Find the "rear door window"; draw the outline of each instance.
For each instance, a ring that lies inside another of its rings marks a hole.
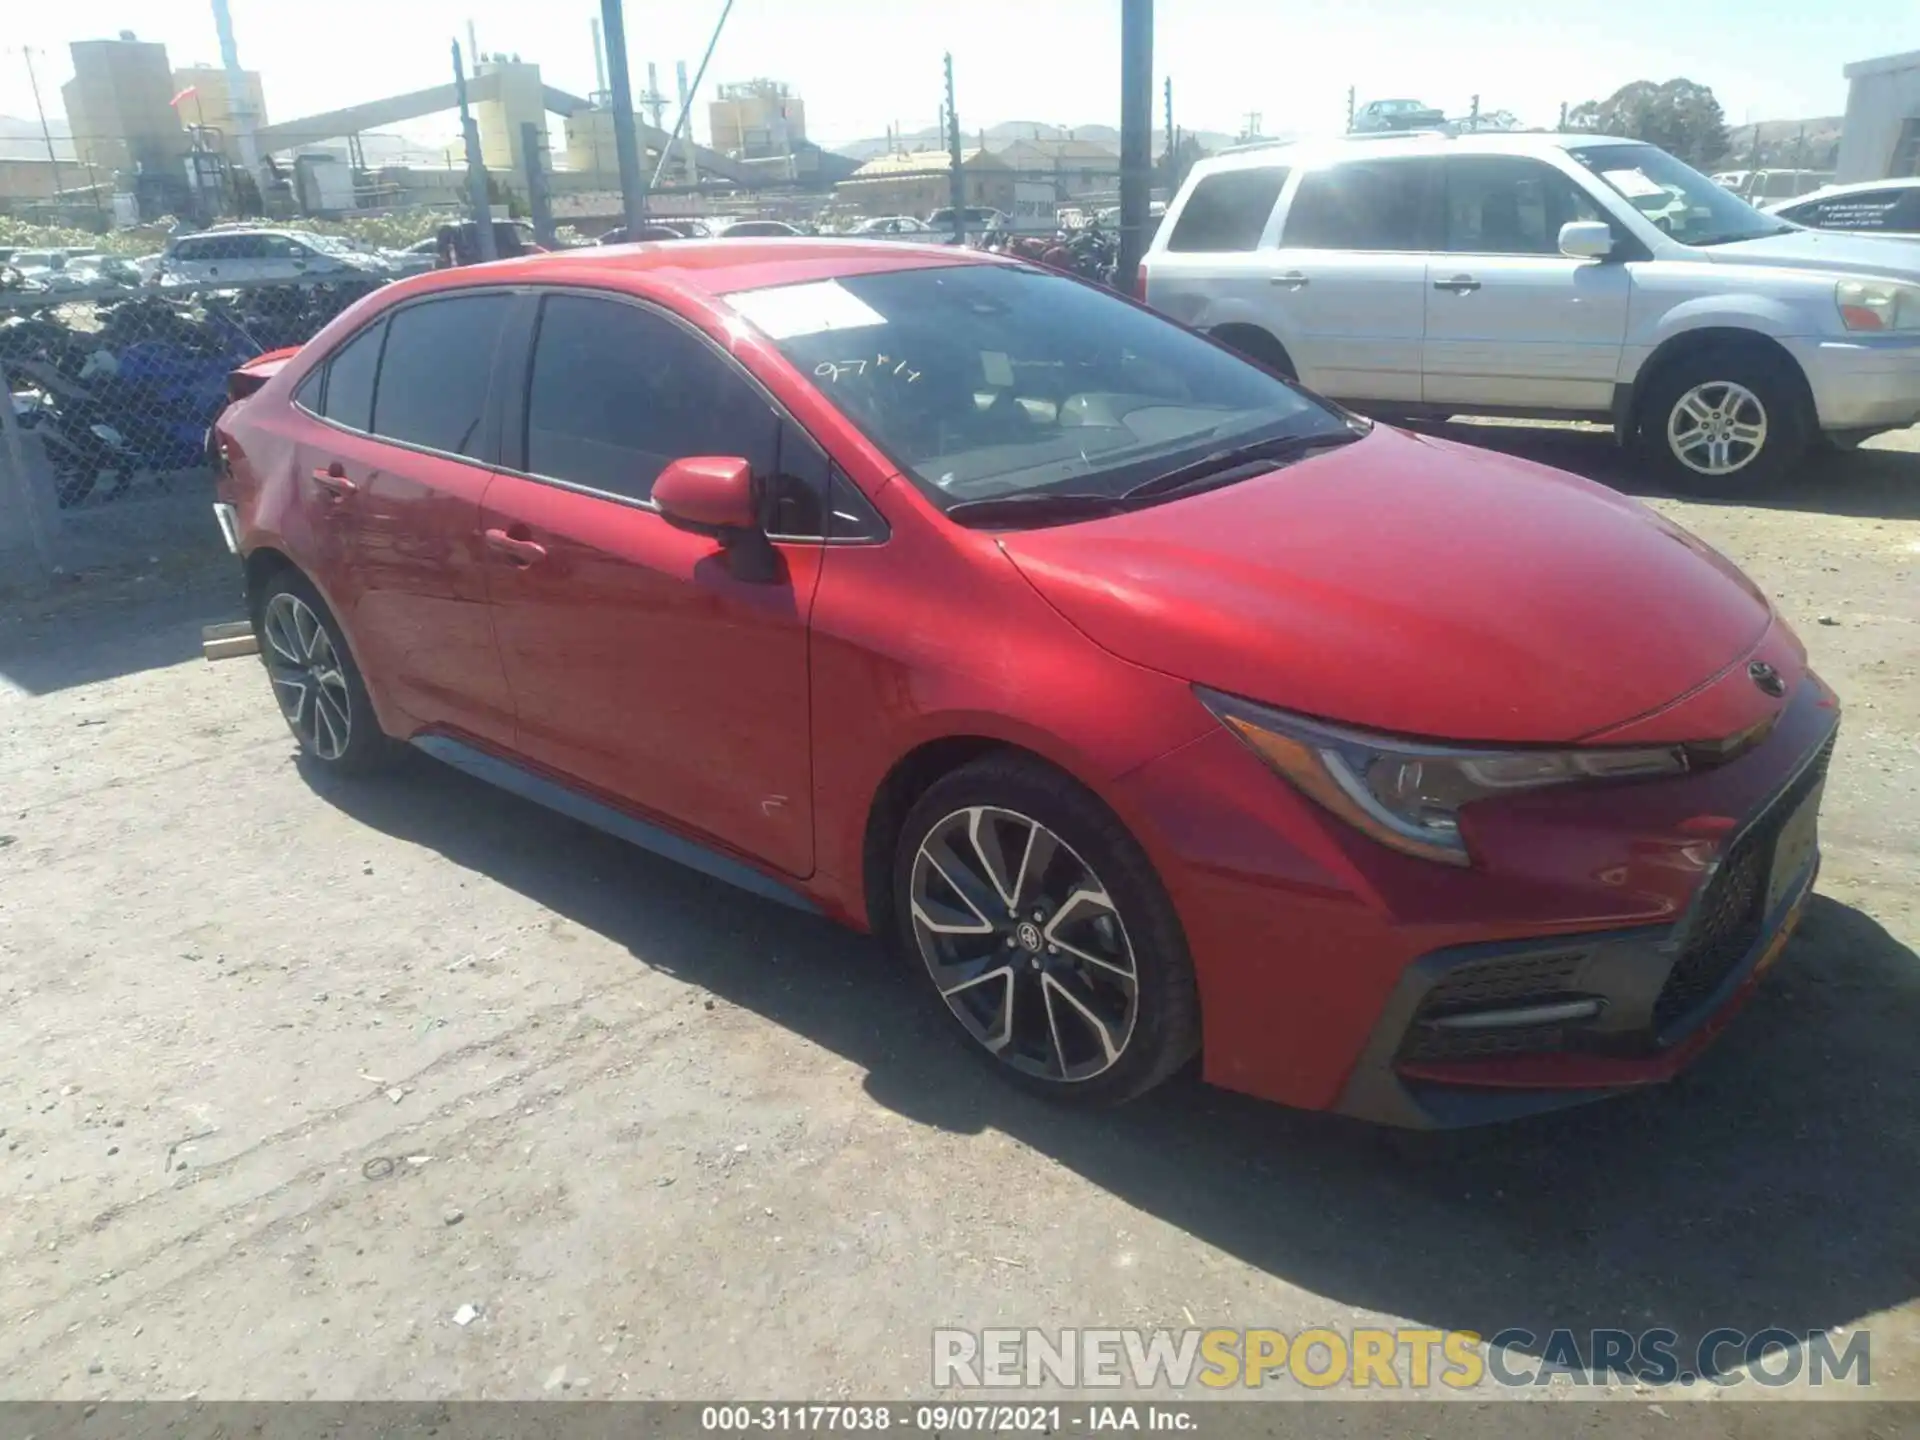
[[[319,396],[320,411],[327,419],[353,430],[367,432],[371,430],[375,388],[386,324],[383,320],[362,331],[334,354],[327,365],[324,387]]]
[[[451,455],[481,457],[484,447],[483,422],[496,346],[512,299],[506,293],[482,293],[431,300],[395,311],[390,320],[373,406],[372,431],[383,437]]]
[[[1870,232],[1910,228],[1899,223],[1897,216],[1902,201],[1915,193],[1893,190],[1860,192],[1830,197],[1811,207],[1815,218],[1801,223],[1811,223],[1821,227],[1859,232]]]
[[[1288,210],[1282,244],[1287,248],[1371,251],[1419,251],[1431,248],[1427,217],[1437,182],[1438,160],[1421,158],[1348,161],[1304,174]]]
[[[1168,239],[1167,250],[1182,252],[1244,252],[1256,248],[1290,172],[1286,167],[1269,166],[1216,172],[1197,181]]]

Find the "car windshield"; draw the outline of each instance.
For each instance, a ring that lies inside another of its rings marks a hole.
[[[1347,417],[1169,321],[1073,279],[1010,266],[970,264],[887,272],[734,293],[727,299],[944,510],[967,501],[1047,492],[1116,497],[1145,480],[1223,451],[1258,442],[1354,434]]]
[[[1571,151],[1574,158],[1630,203],[1672,239],[1690,246],[1710,246],[1786,233],[1794,228],[1756,210],[1753,206],[1656,146],[1635,143],[1578,147]]]

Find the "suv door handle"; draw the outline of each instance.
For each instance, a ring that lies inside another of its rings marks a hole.
[[[483,535],[488,547],[506,556],[516,564],[525,567],[546,558],[547,551],[544,546],[530,539],[517,537],[502,529],[487,529]]]
[[[1295,289],[1301,288],[1310,283],[1310,277],[1296,270],[1281,275],[1270,277],[1270,283],[1277,286],[1284,286]]]
[[[357,484],[345,475],[343,466],[337,461],[323,468],[317,468],[312,471],[312,479],[337,500],[342,500],[357,492]]]
[[[1433,288],[1462,295],[1481,288],[1481,283],[1468,275],[1458,275],[1450,279],[1433,281]]]

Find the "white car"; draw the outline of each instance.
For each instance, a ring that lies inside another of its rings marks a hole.
[[[1246,148],[1195,165],[1147,253],[1137,283],[1148,303],[1327,395],[1387,415],[1495,414],[1611,420],[1621,441],[1639,440],[1674,487],[1719,492],[1780,477],[1821,436],[1841,445],[1920,421],[1920,244],[1802,229],[1762,213],[1653,145],[1592,135],[1496,134],[1343,140]]]
[[[376,255],[365,253],[331,237],[302,232],[271,229],[232,228],[171,237],[163,253],[159,269],[159,283],[296,281],[302,279],[390,279],[393,270]]]
[[[1920,176],[1828,186],[1796,198],[1767,204],[1762,209],[1785,220],[1811,228],[1920,240]]]
[[[941,234],[916,217],[908,215],[874,217],[860,222],[850,233],[866,238],[893,238],[924,241],[938,238]]]

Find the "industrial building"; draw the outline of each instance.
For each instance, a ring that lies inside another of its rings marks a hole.
[[[232,157],[238,154],[236,141],[246,120],[256,129],[269,123],[260,73],[241,70],[237,95],[224,68],[200,64],[172,70],[173,93],[184,96],[176,110],[182,123],[202,130],[204,145]]]
[[[806,142],[804,101],[783,83],[763,78],[719,86],[718,97],[708,105],[710,140],[717,151],[742,159],[767,159],[787,156]]]
[[[1847,64],[1843,72],[1850,86],[1836,168],[1836,182],[1843,183],[1920,175],[1920,52],[1909,52]]]
[[[837,198],[862,215],[912,214],[921,216],[951,204],[952,159],[947,151],[934,150],[887,154],[868,161],[834,189]],[[961,152],[964,205],[1014,212],[1016,196],[1016,172],[1005,161],[982,148],[968,148]]]
[[[118,175],[126,186],[139,171],[182,175],[190,141],[171,103],[176,88],[164,45],[139,41],[131,31],[122,31],[117,39],[72,42],[70,49],[75,76],[60,89],[79,161],[104,179]]]

